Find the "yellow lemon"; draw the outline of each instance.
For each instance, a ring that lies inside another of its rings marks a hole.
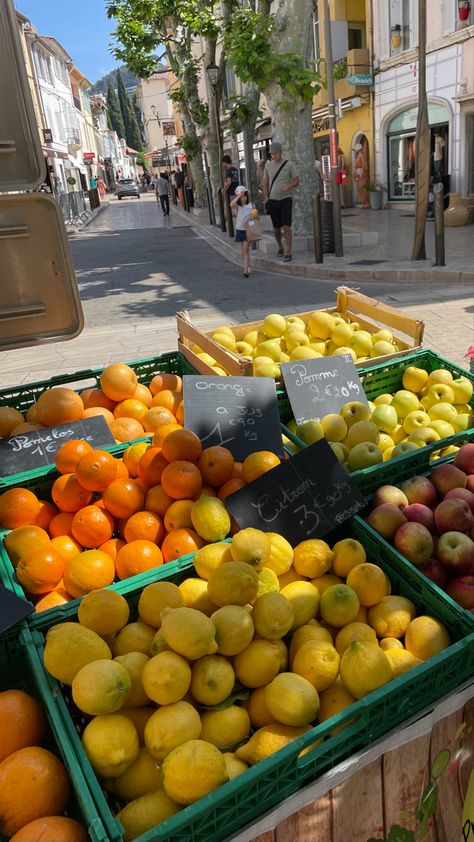
[[[247,648],[235,656],[233,663],[236,677],[244,686],[251,688],[259,687],[267,684],[278,674],[280,667],[280,651],[275,642],[261,639],[256,639],[251,642]]]
[[[336,637],[335,642],[335,646],[340,656],[354,641],[363,641],[374,645],[378,645],[377,637],[374,630],[367,624],[356,621],[354,621],[341,628]]]
[[[170,582],[163,582],[151,583],[143,589],[138,602],[138,612],[141,620],[156,629],[159,629],[161,625],[161,611],[165,608],[178,608],[184,606],[184,599],[179,587]]]
[[[240,774],[248,769],[249,765],[245,762],[237,757],[234,753],[230,752],[224,752],[223,756],[225,763],[227,773],[230,780],[236,777]]]
[[[313,620],[296,629],[292,636],[291,641],[289,654],[290,664],[292,667],[295,656],[301,646],[309,640],[321,641],[333,644],[333,639],[330,632],[326,629],[321,627],[317,621]]]
[[[384,652],[391,666],[393,678],[397,677],[412,669],[422,663],[423,661],[404,649],[389,649]]]
[[[235,676],[233,668],[227,659],[219,654],[203,656],[192,665],[192,673],[190,691],[194,699],[201,704],[211,706],[221,704],[231,694],[235,681]]]
[[[413,655],[423,661],[424,661],[437,654],[447,648],[451,643],[450,637],[446,629],[439,620],[429,616],[421,615],[410,622],[406,630],[405,637],[405,648]]]
[[[283,672],[276,676],[266,687],[265,698],[266,704],[269,711],[277,721],[284,725],[295,727],[306,725],[315,720],[319,710],[319,696],[313,684],[305,678],[293,672]]]
[[[254,625],[252,617],[247,609],[239,605],[226,605],[216,611],[210,616],[216,630],[215,638],[218,646],[217,652],[221,655],[228,656],[232,656],[236,655],[248,646],[254,635]]]
[[[292,604],[282,593],[266,593],[256,599],[253,607],[252,616],[256,632],[260,637],[271,640],[276,640],[284,637],[293,626],[294,618],[294,613]]]
[[[78,619],[80,624],[90,629],[99,635],[104,637],[115,633],[125,626],[129,618],[129,607],[125,598],[115,591],[104,589],[91,591],[84,596],[78,608]]]
[[[160,627],[157,631],[153,639],[151,650],[151,655],[153,656],[158,654],[163,651],[170,649],[164,637],[163,631]]]
[[[149,699],[161,705],[167,705],[181,700],[188,691],[191,681],[191,669],[187,661],[180,655],[173,651],[163,651],[150,659],[144,667],[142,674],[142,681],[143,687]]]
[[[230,516],[223,502],[217,497],[211,497],[203,494],[198,500],[194,502],[191,511],[191,520],[194,528],[200,537],[209,542],[217,542],[223,540],[229,533],[231,526]]]
[[[293,562],[293,549],[290,543],[282,536],[276,533],[266,533],[271,543],[270,555],[265,564],[266,567],[272,570],[279,576],[287,572],[290,568]]]
[[[345,579],[352,568],[353,567],[366,561],[366,553],[362,544],[354,538],[346,538],[336,543],[333,548],[334,556],[332,564],[332,572],[337,575]]]
[[[244,605],[252,602],[258,591],[258,575],[251,565],[241,562],[232,561],[218,567],[210,573],[208,581],[208,592],[211,599],[218,607],[231,604]]]
[[[115,713],[97,716],[88,723],[82,735],[82,743],[94,771],[102,778],[117,778],[137,759],[139,752],[139,744],[138,735],[135,727],[129,719],[121,714]]]
[[[222,754],[215,746],[202,740],[190,740],[172,751],[164,760],[162,769],[164,789],[170,798],[182,805],[189,805],[216,789],[229,780]]]
[[[291,582],[301,581],[304,577],[297,573],[293,565],[292,565],[287,572],[279,575],[278,577],[279,581],[280,591],[288,584],[293,583]]]
[[[138,463],[141,457],[150,447],[149,442],[138,442],[130,446],[125,450],[122,456],[122,460],[129,472],[130,476],[135,477],[139,476]]]
[[[99,659],[82,667],[73,679],[72,686],[72,693],[73,701],[80,710],[92,716],[102,714],[114,713],[123,706],[132,688],[132,683],[128,672],[124,666],[115,661],[107,659]]]
[[[162,786],[162,777],[158,762],[149,752],[145,747],[141,747],[137,759],[126,769],[124,773],[117,778],[104,781],[104,785],[105,789],[117,795],[123,800],[130,801],[154,791],[158,789]]]
[[[346,585],[332,585],[326,589],[321,599],[320,612],[323,619],[333,627],[340,628],[355,620],[359,610],[359,598],[353,589]]]
[[[177,813],[181,809],[166,793],[163,788],[157,790],[133,800],[117,813],[116,817],[124,827],[124,842],[130,842],[153,828]]]
[[[309,726],[294,727],[288,726],[278,723],[272,723],[261,728],[254,733],[250,740],[235,751],[236,756],[240,759],[252,765],[259,762],[285,746],[298,737],[306,733],[310,730]]]
[[[380,567],[371,563],[365,562],[352,568],[349,572],[345,583],[355,591],[359,599],[360,604],[367,607],[370,607],[378,603],[384,597],[388,595],[386,575]]]
[[[339,673],[340,657],[335,647],[330,642],[319,640],[308,640],[300,646],[294,658],[292,668],[295,673],[303,677],[311,683],[318,692],[324,690],[332,684],[336,679]]]
[[[109,647],[106,642],[93,631],[77,623],[67,622],[52,627],[47,633],[44,654],[44,664],[49,673],[64,684],[71,685],[75,676],[83,666],[98,659],[111,659],[112,655]]]
[[[280,589],[280,583],[277,574],[269,568],[263,567],[258,573],[258,587],[257,594],[255,598],[256,599],[264,594],[272,592],[278,592]]]
[[[358,700],[392,680],[392,668],[386,656],[380,648],[368,643],[355,641],[342,654],[340,665],[340,675],[345,687]]]
[[[315,617],[318,611],[320,599],[318,590],[309,581],[299,581],[291,582],[281,589],[280,593],[290,602],[293,608],[294,618],[292,628],[293,630],[305,624],[311,619]]]
[[[386,652],[389,650],[397,649],[402,650],[404,649],[403,643],[399,640],[395,638],[391,637],[382,638],[379,642],[379,645],[382,651]]]
[[[114,657],[132,652],[140,652],[149,655],[155,634],[155,629],[151,626],[142,622],[134,622],[128,624],[115,635],[111,640],[111,646]]]
[[[231,554],[235,562],[242,562],[250,565],[258,570],[265,566],[267,561],[271,555],[271,541],[267,534],[260,530],[249,527],[238,532],[233,536],[231,546]]]
[[[201,739],[211,743],[222,751],[240,743],[248,737],[250,731],[251,723],[248,711],[243,707],[236,705],[231,705],[222,710],[206,711],[201,715],[202,728],[201,735]]]
[[[144,746],[144,732],[146,723],[155,710],[153,707],[144,707],[146,706],[138,708],[122,708],[120,714],[130,720],[136,728],[139,740],[140,746]]]
[[[327,573],[331,567],[334,556],[333,552],[327,543],[321,539],[310,539],[302,542],[295,547],[293,564],[297,572],[304,576],[312,579]]]
[[[209,597],[206,580],[195,577],[187,579],[180,583],[179,588],[183,598],[185,606],[196,609],[209,616],[216,610],[216,606]]]
[[[388,637],[401,638],[405,633],[409,624],[414,618],[416,613],[414,604],[405,597],[395,595],[386,596],[376,605],[369,609],[368,620],[369,624],[375,631],[378,637]]]
[[[148,720],[145,727],[144,737],[146,747],[152,756],[161,763],[170,752],[178,746],[191,739],[199,739],[201,732],[201,721],[198,713],[192,705],[185,701],[178,702],[161,706]]]
[[[224,562],[228,561],[232,558],[229,544],[219,542],[210,544],[198,550],[194,557],[194,566],[197,573],[202,579],[208,580],[211,573]]]
[[[161,615],[163,633],[167,643],[174,651],[190,660],[195,660],[205,655],[214,653],[217,649],[217,644],[215,640],[215,628],[211,620],[201,612],[191,608],[182,607],[174,609],[164,609]]]
[[[260,728],[275,721],[273,716],[270,713],[266,704],[265,698],[266,684],[253,690],[246,704],[246,708],[250,718],[251,723],[254,728]]]
[[[355,617],[355,621],[363,623],[367,625],[368,623],[368,609],[364,606],[360,605],[358,614],[356,618]]]
[[[310,581],[312,585],[317,588],[321,597],[324,592],[329,586],[339,584],[344,584],[343,580],[339,577],[331,573],[327,573],[315,578]]]
[[[319,720],[321,723],[334,716],[352,705],[356,700],[343,684],[342,680],[339,676],[329,687],[320,693],[320,701]],[[337,733],[340,729],[336,728],[333,733]],[[341,727],[347,727],[347,723]]]
[[[148,704],[148,698],[143,688],[142,681],[142,674],[144,666],[148,662],[149,657],[143,653],[137,652],[130,652],[125,655],[116,657],[114,660],[123,666],[128,672],[131,682],[131,688],[123,707],[132,708],[141,707]]]

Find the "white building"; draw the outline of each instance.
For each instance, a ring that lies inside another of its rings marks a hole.
[[[174,168],[176,162],[177,144],[174,109],[170,96],[170,86],[173,82],[173,78],[170,72],[164,69],[158,71],[145,80],[141,80],[136,89],[137,100],[141,111],[145,134],[147,149],[146,157],[152,162],[152,167],[155,172],[168,167]]]

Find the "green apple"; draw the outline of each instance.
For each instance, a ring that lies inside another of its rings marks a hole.
[[[341,355],[346,355],[351,357],[354,363],[357,360],[357,356],[353,348],[346,346],[341,346],[336,348],[334,352],[334,356]]]
[[[391,405],[391,404],[393,400],[393,395],[391,394],[385,393],[376,397],[373,402],[376,406],[383,405]]]
[[[348,430],[346,423],[341,417],[341,416],[335,413],[329,413],[321,419],[321,425],[323,429],[326,440],[330,442],[342,442],[346,437]]]
[[[415,444],[418,446],[423,446],[440,440],[440,436],[435,430],[430,427],[420,427],[411,433],[408,437],[407,441]]]
[[[428,372],[421,368],[414,366],[410,366],[403,372],[402,382],[403,388],[417,394],[421,393],[428,380]]]
[[[316,311],[311,313],[308,319],[308,326],[310,335],[315,338],[325,340],[329,339],[332,331],[335,326],[334,323],[334,317],[329,313],[322,311]]]
[[[430,427],[438,434],[440,438],[446,438],[451,436],[455,434],[455,429],[452,424],[442,420],[435,420],[430,422]]]
[[[437,369],[429,374],[425,389],[428,389],[432,386],[438,384],[451,384],[453,378],[451,372],[445,369]]]
[[[352,401],[345,404],[341,409],[339,413],[340,415],[346,423],[347,427],[350,428],[355,423],[359,421],[368,421],[370,417],[370,410],[366,403],[358,401]]]
[[[296,434],[305,444],[310,445],[324,438],[324,431],[320,422],[315,420],[309,420],[296,426]]]
[[[430,387],[427,392],[425,397],[431,408],[436,403],[443,403],[454,404],[454,392],[450,385],[443,383],[438,383]]]
[[[396,427],[398,423],[398,418],[396,410],[390,405],[383,405],[383,404],[375,407],[370,417],[370,421],[375,425],[379,431],[390,434]]]
[[[403,427],[408,436],[415,431],[415,430],[429,426],[431,420],[429,414],[421,410],[415,410],[407,415],[403,422]]]
[[[252,346],[244,341],[237,341],[235,350],[238,354],[246,356],[251,355],[253,349]]]
[[[373,346],[371,352],[371,357],[374,358],[378,356],[385,356],[391,354],[396,353],[397,350],[395,346],[388,342],[382,340],[378,340]]]
[[[282,316],[278,314],[268,314],[263,321],[263,330],[268,337],[273,338],[282,336],[286,329],[286,319]]]
[[[212,339],[220,345],[231,351],[235,351],[236,345],[236,341],[235,336],[227,333],[220,333],[216,332],[212,334]]]
[[[461,413],[454,418],[451,422],[455,432],[463,432],[469,429],[474,428],[474,414],[468,413]]]
[[[406,454],[418,449],[418,445],[414,442],[407,441],[403,441],[395,446],[392,451],[391,458],[397,458],[395,457],[406,455]]]
[[[383,461],[383,457],[382,452],[378,446],[371,442],[362,442],[357,444],[350,450],[348,458],[349,471],[356,471],[379,464]]]
[[[401,422],[410,413],[418,409],[419,407],[419,401],[417,396],[407,390],[399,390],[394,394],[391,406],[396,410],[398,418]]]
[[[378,445],[382,452],[384,454],[387,449],[392,449],[395,444],[391,436],[385,433],[381,432],[379,438]]]
[[[281,357],[281,349],[279,340],[275,338],[276,339],[269,339],[259,344],[257,348],[258,355],[269,356],[274,362],[278,362]]]
[[[343,323],[336,326],[332,331],[331,335],[331,339],[335,345],[339,347],[344,346],[349,346],[353,335],[353,331],[350,325]]]
[[[470,380],[464,377],[460,377],[455,379],[449,384],[454,393],[455,403],[469,403],[473,394],[473,386]]]
[[[352,448],[356,445],[362,443],[369,443],[378,444],[379,440],[379,432],[377,426],[369,421],[362,420],[354,423],[348,430],[347,437],[347,442],[350,448]]]

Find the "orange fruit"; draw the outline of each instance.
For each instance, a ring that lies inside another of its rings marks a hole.
[[[73,538],[83,547],[88,548],[96,548],[110,539],[113,533],[115,525],[113,517],[106,511],[94,505],[89,505],[81,509],[75,513],[72,523],[71,528]]]
[[[29,552],[27,556],[19,560],[16,570],[16,575],[18,580],[25,590],[32,594],[42,594],[47,593],[54,589],[59,583],[63,577],[65,565],[65,559],[57,550],[49,545]]]
[[[120,518],[127,518],[144,508],[145,494],[135,480],[126,478],[116,480],[109,485],[104,492],[103,496],[103,500],[106,510],[115,517]]]
[[[140,422],[148,410],[148,407],[142,401],[138,400],[134,397],[132,397],[118,403],[115,407],[113,413],[115,418],[132,418]]]
[[[199,492],[198,493],[193,499],[193,501],[197,501],[200,497],[204,495],[212,497],[216,497],[218,496],[215,488],[208,486],[203,485]]]
[[[165,529],[169,532],[175,529],[182,528],[192,528],[191,511],[194,501],[192,500],[177,500],[172,503],[167,510],[164,519]]]
[[[7,529],[14,529],[18,527],[33,524],[41,509],[40,502],[34,493],[27,489],[21,488],[12,488],[0,495],[0,527]]]
[[[234,459],[231,452],[227,448],[220,446],[212,446],[203,450],[198,462],[198,467],[201,472],[204,483],[213,486],[222,486],[227,480],[231,478],[234,466]]]
[[[127,544],[118,552],[115,564],[118,577],[122,579],[141,573],[159,566],[163,563],[163,558],[161,550],[153,542],[146,540],[136,540]]]
[[[68,535],[72,537],[71,528],[74,515],[73,513],[61,512],[53,518],[50,523],[48,529],[51,539],[59,536]]]
[[[12,407],[5,406],[0,408],[0,438],[8,437],[15,428],[20,424],[24,423],[25,420],[21,412]]]
[[[39,500],[40,505],[40,509],[38,514],[34,521],[34,524],[44,529],[48,529],[51,522],[54,517],[58,514],[58,510],[53,504],[48,501],[44,500]]]
[[[222,501],[229,495],[234,493],[244,487],[246,483],[243,479],[237,478],[231,478],[219,488],[218,496]]]
[[[157,431],[154,433],[152,441],[152,446],[157,447],[161,447],[164,440],[167,435],[171,432],[177,430],[183,430],[182,425],[177,423],[173,423],[169,424],[165,424],[159,427]]]
[[[123,459],[116,459],[116,464],[117,470],[116,479],[122,478],[126,478],[130,475],[127,467],[123,461]]]
[[[202,453],[202,446],[199,438],[193,431],[182,429],[170,432],[163,440],[162,448],[163,454],[169,463],[180,460],[196,461]]]
[[[78,461],[83,455],[89,453],[93,450],[90,444],[82,439],[68,441],[61,445],[56,454],[55,463],[57,470],[62,474],[75,472]]]
[[[161,484],[165,492],[174,499],[190,499],[196,495],[200,490],[202,486],[202,479],[200,471],[197,466],[191,462],[184,460],[179,460],[168,465],[161,474]]]
[[[117,463],[115,458],[109,453],[103,450],[91,450],[79,458],[75,472],[78,482],[87,490],[101,492],[116,478],[117,470]]]
[[[138,477],[138,464],[141,457],[150,446],[148,442],[138,442],[138,443],[130,445],[125,451],[123,455],[122,460],[126,467],[130,476],[134,477]]]
[[[143,384],[138,383],[133,398],[140,401],[145,404],[149,409],[153,396],[151,392],[148,387]]]
[[[61,511],[72,513],[89,504],[92,497],[92,492],[85,489],[79,482],[74,473],[70,473],[59,476],[55,481],[51,489],[51,495],[54,502]]]
[[[27,422],[36,423],[37,421],[36,412],[37,414],[37,404],[33,403],[28,409],[26,413],[26,420]]]
[[[96,408],[104,408],[110,411],[112,411],[116,403],[111,399],[99,388],[92,388],[86,390],[80,394],[85,409]]]
[[[99,547],[99,550],[108,554],[113,560],[115,562],[118,553],[121,548],[125,545],[125,541],[118,538],[111,538]]]
[[[150,446],[140,458],[138,464],[138,477],[146,483],[149,488],[160,483],[162,472],[168,463],[163,454],[160,448]]]
[[[154,407],[156,406],[165,408],[174,414],[182,401],[182,394],[183,393],[166,389],[159,392],[154,395],[151,406]]]
[[[50,842],[88,842],[90,838],[82,826],[76,820],[62,816],[47,816],[30,822],[22,828],[11,838],[10,842]]]
[[[109,410],[103,407],[91,407],[84,410],[83,418],[86,418],[102,416],[106,422],[108,426],[113,422],[114,418],[113,413]]]
[[[280,464],[281,460],[273,453],[269,451],[258,451],[246,457],[243,463],[243,478],[247,484],[261,476],[268,471]]]
[[[115,418],[109,425],[110,430],[117,442],[126,442],[144,436],[145,432],[144,428],[140,422],[130,417],[122,417],[118,418]]]
[[[45,429],[45,425],[41,424],[38,422],[25,422],[20,424],[12,430],[10,435],[13,436],[21,435],[41,429]]]
[[[40,396],[37,402],[36,417],[39,423],[43,424],[48,427],[56,424],[72,422],[82,418],[84,410],[84,406],[80,396],[74,391],[65,387],[54,387],[43,392]]]
[[[67,561],[73,558],[82,551],[82,547],[74,538],[69,535],[62,535],[51,539],[50,546],[53,548]]]
[[[73,597],[80,597],[95,589],[106,587],[113,582],[115,575],[115,567],[113,559],[108,554],[97,549],[89,549],[80,553],[67,563],[63,578],[66,591]]]
[[[163,541],[161,549],[164,561],[169,562],[188,554],[196,551],[204,545],[204,541],[200,537],[193,529],[187,528],[178,528],[169,533]]]
[[[35,605],[35,612],[37,613],[66,604],[68,602],[73,598],[65,591],[63,587],[58,586],[58,587],[38,600]]]
[[[243,477],[243,463],[241,462],[236,461],[235,460],[231,478],[237,478],[242,479]]]
[[[145,431],[155,433],[161,425],[176,423],[176,419],[172,412],[165,408],[160,406],[152,406],[147,412],[142,420]]]
[[[58,758],[46,749],[35,746],[22,748],[7,757],[0,765],[0,832],[10,838],[28,823],[38,818],[62,813],[66,807],[69,796],[69,780],[66,770]]]
[[[163,518],[168,508],[172,503],[174,499],[165,493],[161,485],[157,484],[149,489],[146,493],[145,502],[145,509],[148,511],[153,512]]]
[[[113,363],[105,368],[100,378],[100,384],[103,391],[107,397],[116,402],[118,402],[134,396],[138,383],[137,376],[131,367],[122,363]]]
[[[0,762],[14,752],[24,747],[36,745],[42,741],[46,728],[46,719],[42,707],[36,700],[26,693],[20,690],[13,689],[0,692]]]
[[[7,534],[4,540],[4,546],[9,556],[11,563],[15,568],[20,558],[24,557],[31,552],[42,547],[49,545],[50,539],[46,531],[42,528],[35,525],[25,525],[14,529]]]
[[[139,511],[134,514],[128,519],[124,525],[123,533],[125,541],[129,543],[133,541],[142,539],[150,541],[158,545],[164,533],[163,523],[160,517],[153,512],[145,511]]]
[[[180,425],[184,425],[184,401],[181,401],[181,402],[177,408],[175,413],[176,419]]]
[[[149,388],[153,396],[163,390],[182,391],[182,380],[180,376],[174,374],[164,373],[155,375],[149,384]]]

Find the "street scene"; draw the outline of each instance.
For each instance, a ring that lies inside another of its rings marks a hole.
[[[474,10],[467,0],[85,0],[77,7],[54,0],[2,0],[0,11],[0,842],[474,842]]]

